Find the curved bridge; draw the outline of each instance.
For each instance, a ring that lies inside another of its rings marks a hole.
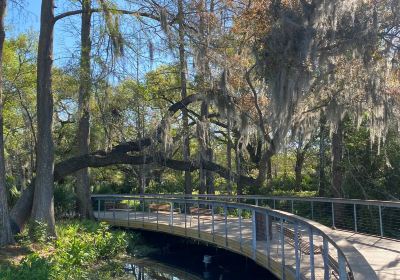
[[[400,234],[400,228],[397,222],[400,216],[396,215],[400,209],[400,203],[388,202],[315,198],[311,199],[287,197],[237,196],[198,195],[194,196],[168,195],[93,195],[95,215],[98,219],[117,226],[158,231],[208,242],[251,258],[281,279],[400,279],[400,240],[384,238],[385,234],[394,237]],[[388,219],[388,212],[393,222],[389,224],[383,223]],[[378,236],[371,235],[378,224]],[[379,215],[371,215],[376,207]],[[348,231],[336,230],[331,228],[343,228]],[[354,228],[349,229],[351,221]],[[352,215],[348,214],[350,208]]]

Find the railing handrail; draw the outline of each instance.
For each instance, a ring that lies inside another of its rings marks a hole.
[[[149,194],[143,195],[119,195],[114,194],[110,195],[92,195],[92,197],[99,200],[115,199],[126,200],[124,199],[145,200],[150,200],[157,199],[158,202],[163,201],[172,203],[188,203],[221,206],[229,208],[235,208],[239,209],[265,213],[271,216],[289,221],[295,224],[301,224],[306,227],[311,228],[315,232],[324,238],[337,249],[336,250],[342,254],[348,267],[354,276],[361,276],[369,275],[371,279],[377,279],[374,271],[359,251],[354,248],[353,245],[344,239],[333,236],[333,230],[323,225],[311,220],[298,216],[294,214],[266,207],[235,202],[216,200],[195,199],[184,197],[177,198],[176,195],[153,195]]]
[[[209,198],[232,199],[245,199],[252,200],[256,199],[261,200],[287,200],[309,202],[321,202],[330,203],[349,204],[390,207],[400,208],[400,201],[388,201],[372,200],[352,199],[338,198],[316,197],[307,197],[285,196],[274,196],[252,195],[221,195],[199,194],[129,194],[125,195],[111,194],[93,194],[92,197],[109,197],[122,196],[127,198],[140,197],[165,197],[169,198],[178,197],[190,197]]]

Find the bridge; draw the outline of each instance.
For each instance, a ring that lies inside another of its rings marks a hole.
[[[248,196],[201,195],[92,195],[96,218],[115,226],[156,231],[194,239],[213,244],[248,257],[274,274],[280,279],[385,279],[400,279],[400,203],[384,201],[313,198]]]

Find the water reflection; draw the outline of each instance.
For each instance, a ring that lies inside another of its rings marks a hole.
[[[169,266],[147,259],[136,259],[129,263],[126,263],[124,268],[126,273],[133,276],[133,280],[201,280],[202,278],[196,276],[185,271]]]

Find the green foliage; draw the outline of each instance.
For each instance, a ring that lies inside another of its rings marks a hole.
[[[56,217],[61,217],[64,215],[72,214],[74,212],[76,204],[76,200],[75,202],[76,197],[73,189],[71,185],[65,184],[64,185],[56,184],[54,190],[54,203],[55,213]]]
[[[128,237],[124,232],[116,231],[111,231],[108,225],[104,223],[98,223],[90,221],[68,221],[57,224],[57,231],[58,239],[53,242],[53,248],[49,247],[45,257],[41,257],[36,253],[31,253],[17,266],[11,265],[0,267],[0,279],[8,280],[15,279],[38,279],[36,280],[59,279],[88,279],[94,274],[95,266],[102,264],[106,265],[111,262],[120,254],[124,253],[128,245]],[[46,240],[44,232],[45,225],[37,222],[31,225],[30,233],[32,232],[36,241],[43,242]],[[109,271],[104,270],[103,273],[97,273],[96,279],[112,279],[106,275],[110,275]],[[24,244],[28,243],[26,233],[19,235],[18,240]],[[101,276],[104,272],[105,277]]]
[[[28,227],[29,229],[29,234],[31,241],[38,243],[43,244],[47,241],[48,241],[47,229],[48,227],[46,223],[39,221],[38,221],[35,220],[30,222]]]
[[[52,267],[52,265],[46,258],[42,257],[35,253],[32,253],[23,259],[18,266],[14,266],[0,267],[0,279],[5,280],[16,280],[14,279],[23,280],[46,280],[50,279],[50,275]]]

